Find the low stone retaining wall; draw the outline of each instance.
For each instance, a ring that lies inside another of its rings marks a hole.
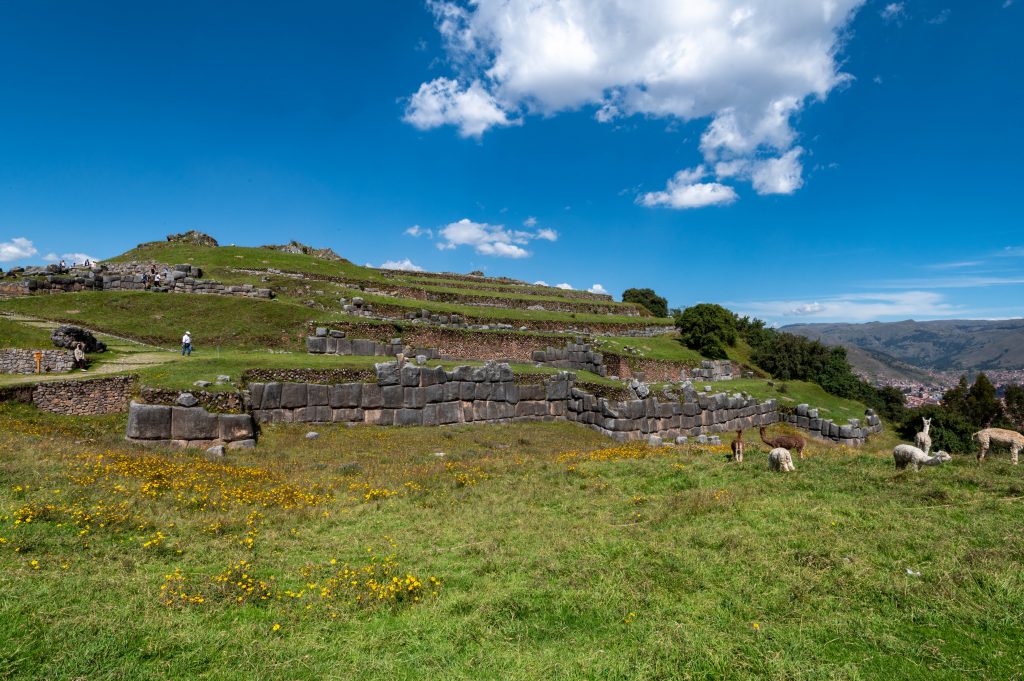
[[[137,376],[114,376],[88,380],[48,381],[36,384],[32,390],[31,402],[41,410],[53,413],[68,415],[96,415],[120,413],[126,410],[137,380]]]
[[[255,287],[249,284],[239,285],[226,285],[216,281],[201,279],[202,270],[188,264],[170,265],[135,263],[116,263],[88,269],[78,268],[66,273],[55,274],[49,273],[38,275],[32,273],[0,283],[0,291],[8,295],[27,295],[39,293],[59,293],[95,290],[104,291],[146,290],[162,292],[227,295],[269,299],[274,297],[272,289]],[[162,279],[160,285],[155,285],[150,270],[153,266]]]
[[[36,363],[35,356],[36,352],[41,352],[41,368],[43,373],[58,372],[68,372],[73,368],[74,362],[72,353],[66,350],[55,350],[51,349],[38,351],[27,349],[7,348],[9,349],[0,349],[0,374],[36,374]]]
[[[734,375],[734,364],[729,360],[703,360],[699,368],[686,369],[682,378],[697,381],[710,381],[731,380]]]
[[[830,419],[819,418],[819,410],[811,408],[806,404],[801,404],[791,413],[787,413],[782,416],[782,420],[810,433],[814,436],[846,444],[851,440],[858,440],[882,431],[881,421],[872,409],[867,409],[864,420],[858,419],[852,419],[846,424],[842,425],[835,423]]]
[[[549,347],[545,350],[534,351],[531,356],[532,361],[546,366],[577,371],[588,371],[603,376],[607,375],[602,354],[593,350],[590,345],[578,342],[566,344],[563,348]]]
[[[228,449],[251,448],[255,446],[255,424],[250,414],[227,414],[211,413],[199,406],[188,407],[144,404],[132,402],[129,407],[127,437],[129,441],[145,444],[207,449],[211,447],[222,446]]]
[[[653,434],[668,439],[752,428],[777,422],[781,418],[776,401],[759,402],[750,397],[698,394],[681,401],[648,396],[644,399],[607,399],[575,386],[575,376],[567,371],[537,383],[517,382],[508,364],[491,364],[485,367],[458,367],[453,370],[387,363],[378,365],[375,383],[350,383],[328,384],[288,382],[249,383],[252,414],[257,422],[356,422],[383,425],[437,425],[461,423],[500,423],[527,420],[567,420],[582,423],[620,441],[643,438]],[[815,433],[849,446],[859,446],[878,426],[861,426],[859,422],[839,426],[835,437],[830,426]]]
[[[417,347],[403,344],[401,338],[392,338],[386,344],[370,339],[347,338],[345,332],[321,328],[316,329],[316,335],[307,337],[306,341],[307,351],[312,354],[330,354],[346,356],[396,356],[400,354],[410,357],[424,356],[428,359],[437,359],[441,356],[437,348]]]

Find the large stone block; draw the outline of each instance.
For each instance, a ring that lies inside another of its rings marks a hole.
[[[249,384],[247,403],[252,409],[260,409],[264,384],[261,383]]]
[[[444,382],[443,399],[445,402],[456,401],[460,399],[460,391],[461,383],[453,382]]]
[[[401,406],[408,409],[421,409],[426,405],[427,389],[418,387],[405,387]]]
[[[405,364],[401,370],[401,384],[406,387],[416,387],[420,386],[421,376],[421,368],[413,364]]]
[[[219,424],[219,438],[227,442],[254,438],[254,427],[253,418],[248,414],[220,414],[218,418]]]
[[[404,368],[400,369],[397,362],[388,362],[384,363],[377,363],[375,366],[378,385],[383,386],[397,385],[400,384],[400,372],[404,372]]]
[[[352,354],[359,356],[371,356],[375,355],[376,345],[374,341],[366,339],[352,339]]]
[[[358,408],[337,408],[332,410],[331,420],[335,422],[361,422],[364,418],[364,413],[362,409]]]
[[[383,396],[381,386],[374,384],[363,384],[361,392],[361,407],[365,409],[379,409],[383,407]]]
[[[394,424],[395,415],[396,411],[391,409],[369,409],[364,411],[364,422],[373,425],[385,425],[389,426]]]
[[[386,408],[396,409],[403,406],[403,391],[408,390],[400,385],[390,385],[382,387],[383,405]]]
[[[394,425],[403,426],[422,425],[423,421],[423,409],[398,409],[395,413]]]
[[[332,336],[325,339],[326,343],[325,352],[328,354],[337,354],[338,344],[338,338]]]
[[[338,384],[331,387],[329,394],[329,405],[333,408],[337,409],[342,408],[352,408],[359,407],[361,403],[362,383],[352,383],[350,384]]]
[[[442,367],[429,368],[425,367],[421,369],[421,386],[428,386],[445,383],[447,379],[445,371]]]
[[[329,402],[329,386],[318,384],[308,384],[308,399],[307,404],[310,406],[326,406]]]
[[[327,339],[322,337],[307,337],[306,342],[308,353],[322,354],[326,352],[326,343]]]
[[[156,405],[148,405],[132,402],[129,407],[129,414],[127,432],[127,437],[135,439],[162,440],[171,439],[171,407]]]
[[[438,416],[438,404],[427,404],[421,411],[421,425],[426,426],[435,426],[439,425]]]
[[[461,422],[463,413],[461,403],[457,401],[449,401],[437,405],[437,413],[439,424],[451,424]]]
[[[282,384],[277,382],[272,382],[264,385],[260,407],[261,410],[271,410],[280,408],[281,404],[282,388]]]
[[[453,383],[448,385],[458,385],[459,389],[459,399],[466,401],[471,401],[475,399],[476,386],[477,384],[472,382],[464,381],[465,382]]]
[[[567,381],[563,379],[553,379],[546,384],[546,398],[549,400],[563,400],[568,398],[569,394],[569,385]]]
[[[216,439],[219,434],[218,414],[212,414],[201,408],[171,407],[171,439],[190,440],[208,440]]]
[[[425,399],[428,404],[432,404],[442,402],[444,399],[444,384],[433,384],[420,389],[425,390]]]
[[[308,384],[304,383],[299,383],[290,382],[282,384],[281,401],[281,408],[286,409],[294,409],[307,406],[308,402]]]

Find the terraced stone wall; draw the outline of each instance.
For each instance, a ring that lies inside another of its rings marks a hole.
[[[582,423],[620,441],[644,438],[652,434],[669,439],[752,428],[780,421],[780,411],[775,400],[761,402],[749,397],[701,394],[684,401],[649,396],[644,399],[613,399],[601,397],[576,386],[574,374],[564,372],[544,381],[539,375],[535,382],[517,381],[508,364],[493,364],[483,367],[432,368],[388,363],[377,365],[376,382],[329,384],[287,382],[249,383],[249,401],[256,422],[348,422],[384,425],[440,425],[462,423],[503,423],[526,420],[566,420]],[[875,416],[875,424],[850,423],[839,427],[833,437],[831,425],[823,429],[819,418],[817,432],[798,420],[793,425],[849,446],[861,445],[870,434],[882,429]]]
[[[50,349],[37,351],[29,349],[8,348],[0,350],[0,374],[36,374],[36,363],[35,356],[38,351],[41,356],[41,368],[43,373],[60,372],[66,372],[72,370],[74,363],[72,352],[65,350],[58,350]]]

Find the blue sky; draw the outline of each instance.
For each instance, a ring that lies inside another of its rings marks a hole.
[[[857,0],[736,0],[621,4],[607,0],[343,3],[53,2],[36,0],[0,3],[0,268],[81,253],[103,258],[172,232],[200,228],[225,243],[252,245],[296,240],[333,249],[357,263],[413,265],[430,270],[471,271],[584,288],[598,285],[618,297],[625,288],[651,286],[677,306],[716,301],[780,324],[843,320],[1024,316],[1024,216],[1020,202],[1024,0],[861,2]]]

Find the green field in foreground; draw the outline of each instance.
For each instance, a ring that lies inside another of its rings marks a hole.
[[[617,447],[590,431],[567,423],[437,428],[318,427],[320,439],[306,440],[304,426],[268,426],[256,451],[208,463],[200,455],[131,448],[122,441],[124,417],[62,418],[10,404],[0,406],[0,638],[0,677],[21,679],[106,678],[670,679],[689,678],[909,679],[1014,678],[1024,666],[1024,610],[1022,473],[1001,455],[978,468],[968,456],[918,473],[894,471],[887,438],[860,452],[814,444],[792,474],[770,474],[763,451],[749,451],[744,465],[725,462],[724,449]]]

